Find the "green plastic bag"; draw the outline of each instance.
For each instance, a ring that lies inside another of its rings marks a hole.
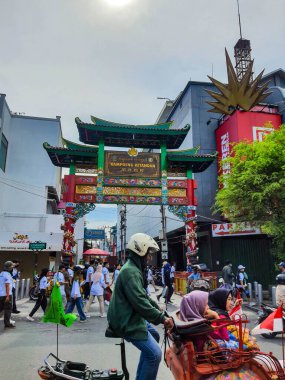
[[[42,319],[42,322],[47,323],[51,323],[60,324],[67,327],[70,327],[77,318],[75,314],[73,313],[65,314],[63,305],[62,301],[62,297],[60,291],[60,286],[57,282],[53,288],[51,295],[49,304]]]

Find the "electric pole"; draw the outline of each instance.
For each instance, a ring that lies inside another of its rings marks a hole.
[[[161,214],[162,232],[161,251],[161,256],[162,260],[167,260],[168,258],[168,248],[166,230],[166,222],[165,209],[164,205],[161,205],[160,210]]]
[[[120,258],[123,264],[124,263],[125,263],[126,242],[126,204],[122,204],[124,205],[121,205],[120,214],[120,235],[121,249],[121,253]]]

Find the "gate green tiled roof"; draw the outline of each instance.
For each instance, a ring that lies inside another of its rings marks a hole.
[[[180,129],[170,128],[173,126],[173,122],[149,125],[133,125],[110,122],[93,116],[91,116],[92,123],[84,123],[78,118],[75,119],[79,133],[79,139],[84,143],[93,145],[98,145],[100,139],[103,139],[106,146],[121,147],[130,147],[156,149],[160,149],[161,145],[165,144],[168,149],[176,149],[181,145],[191,127],[189,124]]]
[[[90,165],[97,166],[98,160],[98,147],[92,147],[84,146],[79,144],[73,143],[67,140],[63,140],[63,142],[66,147],[55,147],[51,146],[46,142],[42,145],[47,152],[53,164],[56,166],[69,168],[71,163],[73,163],[76,165]]]

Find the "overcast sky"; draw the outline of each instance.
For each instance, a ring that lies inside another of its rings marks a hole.
[[[222,81],[226,81],[224,46],[233,58],[233,47],[239,37],[236,0],[130,0],[124,8],[109,5],[110,0],[0,0],[0,34],[1,38],[0,93],[5,93],[11,110],[15,112],[24,112],[28,115],[47,117],[62,116],[63,136],[76,141],[78,135],[74,120],[77,115],[84,121],[88,121],[91,114],[114,121],[126,123],[151,123],[155,121],[163,105],[163,101],[157,100],[157,96],[175,98],[184,87],[189,79],[206,81],[214,67],[214,77]],[[243,36],[251,40],[252,54],[255,59],[255,71],[259,72],[264,68],[269,72],[285,65],[284,37],[285,33],[285,0],[240,0]]]
[[[88,121],[91,114],[114,121],[130,123],[150,123],[154,122],[163,104],[156,96],[175,98],[189,80],[207,80],[207,74],[211,74],[213,64],[215,78],[226,80],[224,46],[233,57],[233,47],[239,36],[236,0],[130,0],[125,7],[113,7],[105,0],[0,0],[1,63],[0,70],[0,92],[6,94],[11,111],[24,112],[28,115],[53,117],[57,115],[62,116],[63,133],[66,138],[78,139],[74,119],[78,115],[83,121]],[[285,33],[285,0],[240,0],[240,4],[244,37],[251,39],[256,72],[264,68],[268,72],[281,67],[285,61],[284,39]]]

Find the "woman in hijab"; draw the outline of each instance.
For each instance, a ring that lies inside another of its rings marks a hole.
[[[209,294],[205,292],[201,291],[194,291],[183,297],[180,308],[180,319],[184,321],[188,321],[198,319],[215,319],[224,318],[224,316],[219,316],[218,312],[209,308],[208,301]],[[230,336],[228,331],[226,327],[221,327],[210,334],[210,335],[215,341],[217,345],[224,348],[237,349],[238,347],[238,342],[230,340]],[[200,338],[200,339],[196,341],[197,349],[199,352],[203,347],[207,339]],[[213,326],[217,326],[217,322],[214,322]]]
[[[93,275],[92,278],[92,285],[90,291],[90,295],[89,300],[85,307],[85,313],[88,313],[90,307],[95,297],[97,297],[99,304],[100,311],[100,315],[98,315],[102,318],[107,316],[104,313],[104,301],[103,294],[104,290],[107,286],[105,282],[103,273],[102,272],[102,265],[98,264],[96,271]]]
[[[237,299],[233,305],[233,295],[231,290],[226,289],[222,288],[219,288],[209,294],[209,305],[211,309],[218,313],[219,317],[222,319],[226,318],[231,319],[229,314],[232,309],[242,303],[242,299]],[[228,327],[222,327],[210,334],[215,339],[222,339],[230,342],[234,346],[229,348],[235,348],[237,345],[239,334],[237,327],[233,325],[229,325]],[[255,339],[250,334],[250,330],[244,327],[243,333],[243,337],[244,349],[250,350],[254,349],[259,350],[258,346]],[[217,332],[219,335],[218,337]]]
[[[229,312],[232,308],[233,295],[231,290],[223,288],[219,288],[209,293],[209,306],[211,310],[216,311],[218,315],[223,317],[225,318],[229,318]]]
[[[198,319],[212,318],[214,319],[219,318],[218,314],[210,309],[208,305],[208,293],[199,290],[195,290],[188,294],[183,297],[181,302],[180,309],[180,319],[183,321],[188,321]]]

